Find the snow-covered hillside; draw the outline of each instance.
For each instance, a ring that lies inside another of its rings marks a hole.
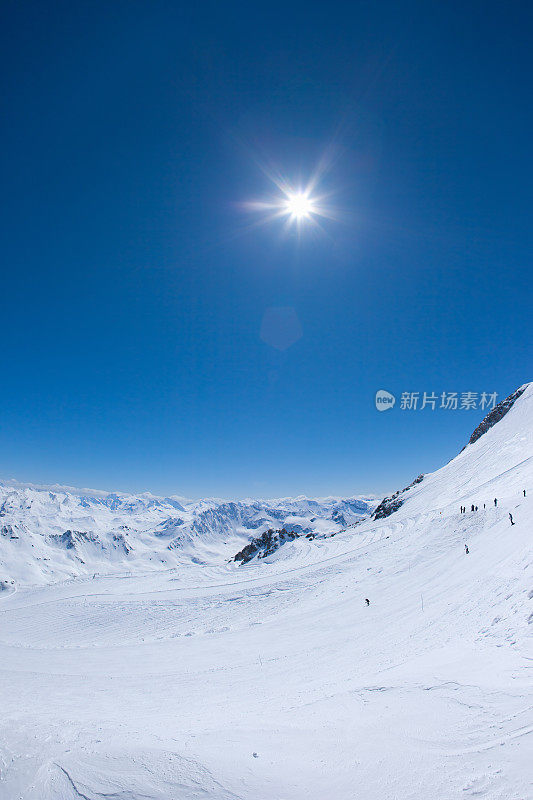
[[[256,500],[237,502],[206,500],[194,502],[148,495],[109,494],[101,492],[68,490],[61,488],[47,489],[0,483],[0,581],[13,581],[18,585],[49,582],[85,574],[159,570],[192,563],[217,563],[232,556],[253,538],[270,529],[288,528],[296,533],[330,534],[344,529],[367,516],[375,505],[375,498],[367,497],[312,499],[303,497],[266,501]]]
[[[115,573],[95,576],[86,573],[41,585],[25,586],[24,562],[37,582],[46,574],[31,561],[9,562],[18,584],[0,594],[0,800],[192,800],[200,797],[221,800],[447,800],[484,797],[493,800],[531,799],[532,760],[531,645],[533,494],[533,384],[528,385],[506,415],[448,464],[402,493],[402,505],[386,518],[366,520],[333,537],[293,540],[266,558],[239,567],[218,548],[222,537],[210,533],[213,545],[203,545],[201,535],[189,540],[190,553],[174,566],[155,569],[144,559],[133,572],[119,559]],[[65,528],[65,518],[35,511],[43,527],[30,532],[41,539]],[[166,513],[143,509],[140,515],[153,514],[150,534],[134,529],[138,549],[149,546]],[[29,511],[9,509],[13,526],[19,518],[29,529]],[[166,518],[181,517],[185,512],[176,508]]]

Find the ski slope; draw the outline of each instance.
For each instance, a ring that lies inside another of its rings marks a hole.
[[[531,799],[533,718],[531,694],[532,649],[528,623],[532,620],[531,543],[533,531],[533,385],[529,385],[505,417],[448,464],[406,492],[404,506],[385,520],[366,520],[334,537],[290,542],[269,558],[240,567],[217,555],[198,563],[187,557],[180,565],[98,575],[83,574],[46,584],[15,585],[0,594],[0,799],[5,800],[190,800],[198,798],[253,800],[450,800],[454,798]],[[459,514],[460,506],[474,503],[479,512]]]

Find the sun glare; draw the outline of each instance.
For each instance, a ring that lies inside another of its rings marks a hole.
[[[295,220],[300,221],[308,218],[316,211],[313,199],[305,192],[289,193],[285,202],[286,212],[292,216]]]
[[[317,167],[314,173],[306,183],[291,183],[280,174],[267,168],[263,170],[278,190],[277,196],[272,196],[263,200],[249,201],[243,204],[247,210],[262,213],[262,218],[255,224],[263,224],[275,220],[284,220],[283,230],[287,231],[293,227],[298,228],[299,233],[303,233],[304,228],[316,232],[322,231],[322,221],[326,219],[332,220],[337,219],[338,211],[328,203],[331,193],[318,192],[319,180],[325,169],[325,161]]]

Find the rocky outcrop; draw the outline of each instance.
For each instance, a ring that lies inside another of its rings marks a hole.
[[[398,491],[391,496],[384,498],[382,502],[377,506],[372,518],[376,520],[385,518],[389,516],[400,508],[404,502],[402,498],[399,497],[400,492]]]
[[[495,406],[476,428],[470,437],[469,444],[472,444],[497,423],[506,415],[518,398],[522,395],[525,390],[526,386],[522,386],[502,401]]]
[[[6,525],[3,525],[0,529],[0,535],[1,535],[13,540],[15,539],[19,539],[20,537],[18,529],[18,526],[9,524]]]
[[[285,529],[275,530],[270,529],[262,534],[262,535],[251,540],[251,542],[235,555],[233,561],[239,561],[243,564],[247,563],[257,556],[259,558],[264,558],[272,554],[288,541],[292,541],[299,537],[299,534]]]
[[[184,519],[177,517],[169,517],[167,520],[154,530],[154,535],[161,538],[169,537],[174,537],[178,529],[183,526],[185,522]]]
[[[373,519],[377,520],[386,518],[399,509],[403,504],[406,498],[401,496],[424,479],[424,475],[420,474],[414,481],[402,490],[395,492],[392,496],[384,498],[384,499],[377,507],[372,516]]]
[[[132,551],[132,547],[126,539],[122,533],[114,533],[112,537],[113,539],[114,545],[117,549],[121,549],[128,556]]]
[[[62,546],[66,549],[74,549],[78,543],[100,543],[97,535],[91,532],[71,530],[70,529],[61,534],[52,535],[50,538],[55,544]]]

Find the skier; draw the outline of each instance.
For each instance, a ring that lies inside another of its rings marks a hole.
[[[474,505],[472,503],[471,508],[472,513],[475,509]]]
[[[513,518],[511,513],[509,513],[509,517],[510,519],[511,525],[514,525],[515,524],[513,520]]]
[[[469,549],[467,545],[465,543],[465,553],[468,554],[469,554]]]
[[[526,491],[524,488],[523,492],[523,496],[526,497]]]
[[[475,507],[475,511],[477,512],[478,508],[477,504]]]
[[[494,501],[494,506],[497,507],[497,498],[495,498]]]
[[[368,598],[366,598],[365,601],[366,605],[369,606],[370,602]]]
[[[483,506],[484,510],[486,508],[486,504],[484,502]]]

